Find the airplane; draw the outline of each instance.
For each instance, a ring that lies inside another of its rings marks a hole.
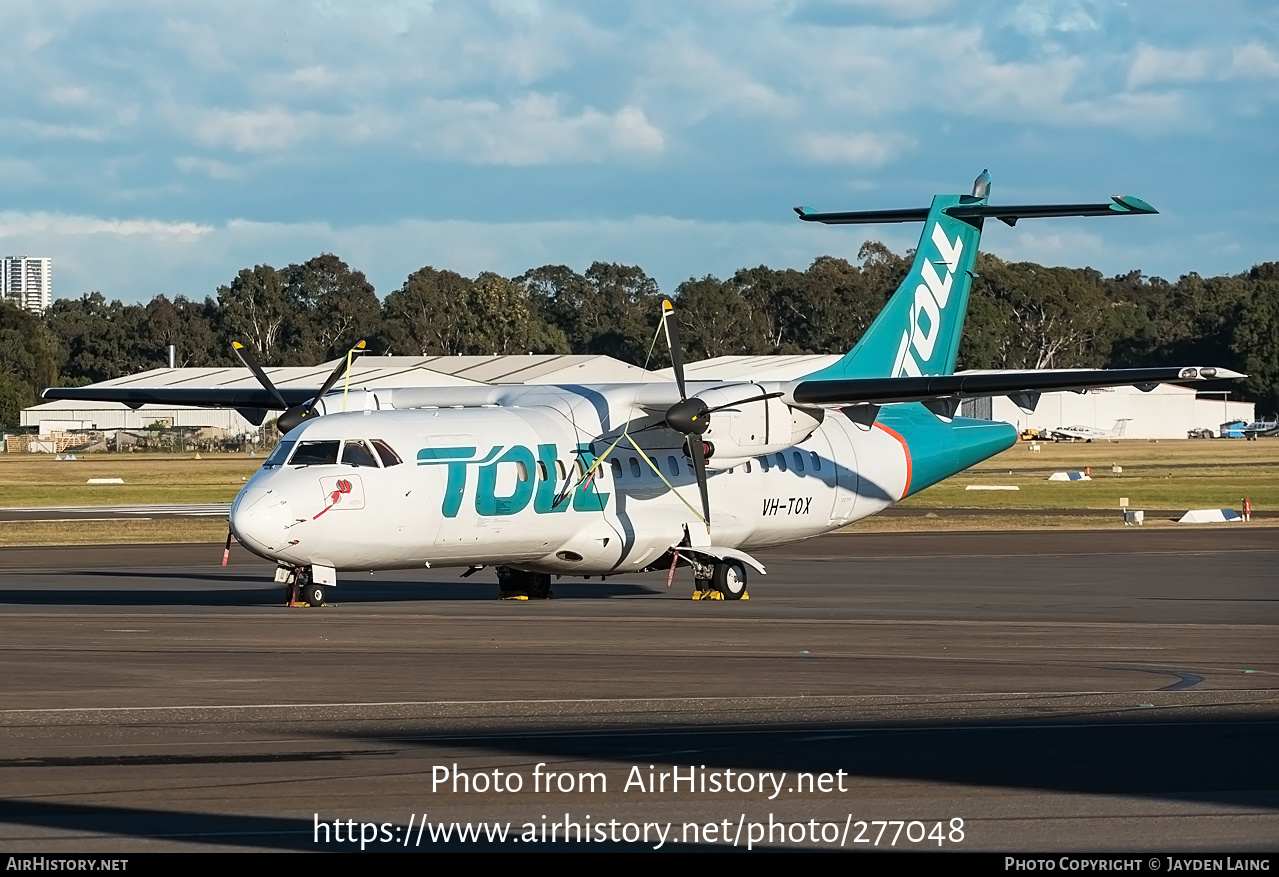
[[[1127,424],[1132,418],[1121,418],[1116,420],[1114,426],[1109,429],[1079,425],[1060,427],[1048,431],[1047,437],[1054,441],[1081,441],[1090,442],[1096,439],[1111,439],[1123,437]]]
[[[1158,211],[1138,198],[1115,195],[1110,203],[1010,206],[989,204],[990,175],[984,170],[968,195],[939,195],[923,208],[827,213],[796,207],[800,220],[830,224],[923,222],[923,231],[907,277],[857,343],[835,363],[794,381],[686,381],[674,302],[665,299],[654,344],[663,333],[671,356],[673,380],[610,384],[457,386],[332,390],[357,350],[340,363],[318,391],[276,388],[248,348],[234,347],[262,388],[51,388],[44,398],[233,407],[249,415],[275,409],[283,439],[234,499],[227,536],[275,564],[288,601],[324,605],[341,572],[464,566],[463,577],[492,566],[507,597],[551,597],[551,576],[602,577],[656,570],[692,569],[696,599],[745,600],[749,574],[767,571],[750,552],[818,536],[866,517],[1012,446],[1018,437],[1012,424],[956,417],[961,399],[1004,394],[1030,412],[1042,392],[1133,385],[1148,391],[1162,382],[1186,384],[1240,376],[1223,368],[1192,366],[1105,370],[1053,370],[955,374],[955,366],[983,222],[1046,217],[1148,215]]]

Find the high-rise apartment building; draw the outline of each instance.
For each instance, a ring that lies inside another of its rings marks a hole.
[[[2,276],[0,282],[3,299],[17,306],[33,312],[42,314],[52,304],[52,259],[45,257],[27,257],[4,257],[2,263]]]

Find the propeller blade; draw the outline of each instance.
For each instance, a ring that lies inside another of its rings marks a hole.
[[[348,360],[344,357],[327,379],[321,388],[307,405],[309,412],[319,399],[325,395],[342,376],[345,371]],[[366,341],[361,340],[351,349],[350,353],[357,355],[365,352]]]
[[[241,361],[253,374],[259,382],[272,396],[278,404],[278,410],[287,410],[289,406],[278,390],[270,380],[250,348],[238,342],[233,342],[233,350]]]
[[[289,409],[277,419],[276,424],[277,428],[282,434],[286,434],[314,413],[315,407],[320,398],[324,396],[343,375],[350,360],[345,356],[333,370],[317,393],[306,403]],[[362,340],[349,350],[349,354],[359,354],[365,352],[366,342]]]
[[[747,404],[759,401],[764,401],[773,398],[777,398],[785,394],[781,392],[772,392],[758,395],[708,408],[703,412],[707,415],[724,409]]]
[[[674,305],[669,298],[663,300],[663,308],[662,320],[665,331],[674,374],[682,401],[687,398],[682,351],[679,333],[678,323],[675,317]]]
[[[703,515],[708,534],[710,531],[711,517],[708,490],[707,472],[703,444],[700,437],[690,436],[688,442],[690,454],[692,459],[702,504]]]

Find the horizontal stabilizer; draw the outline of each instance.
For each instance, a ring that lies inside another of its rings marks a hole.
[[[996,218],[1011,226],[1020,219],[1033,218],[1052,218],[1082,216],[1103,216],[1157,214],[1157,210],[1142,200],[1133,196],[1112,196],[1112,202],[1089,204],[1029,205],[992,205],[971,197],[962,198],[960,203],[944,208],[945,214],[958,219]],[[796,207],[795,211],[802,220],[827,224],[869,224],[925,221],[929,214],[929,208],[836,212],[820,213],[806,207]]]

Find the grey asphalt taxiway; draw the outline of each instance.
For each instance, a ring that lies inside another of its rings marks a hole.
[[[664,573],[556,583],[557,600],[499,602],[489,571],[461,580],[453,569],[344,576],[328,608],[286,609],[270,565],[235,547],[224,569],[220,545],[0,548],[0,849],[12,852],[358,849],[371,830],[370,848],[541,851],[577,849],[905,849],[1115,851],[1274,850],[1279,826],[1279,530],[1225,524],[1219,529],[834,535],[759,554],[771,574],[753,578],[747,602],[692,602],[685,570],[668,591]],[[459,840],[453,824],[474,826],[481,838]]]

